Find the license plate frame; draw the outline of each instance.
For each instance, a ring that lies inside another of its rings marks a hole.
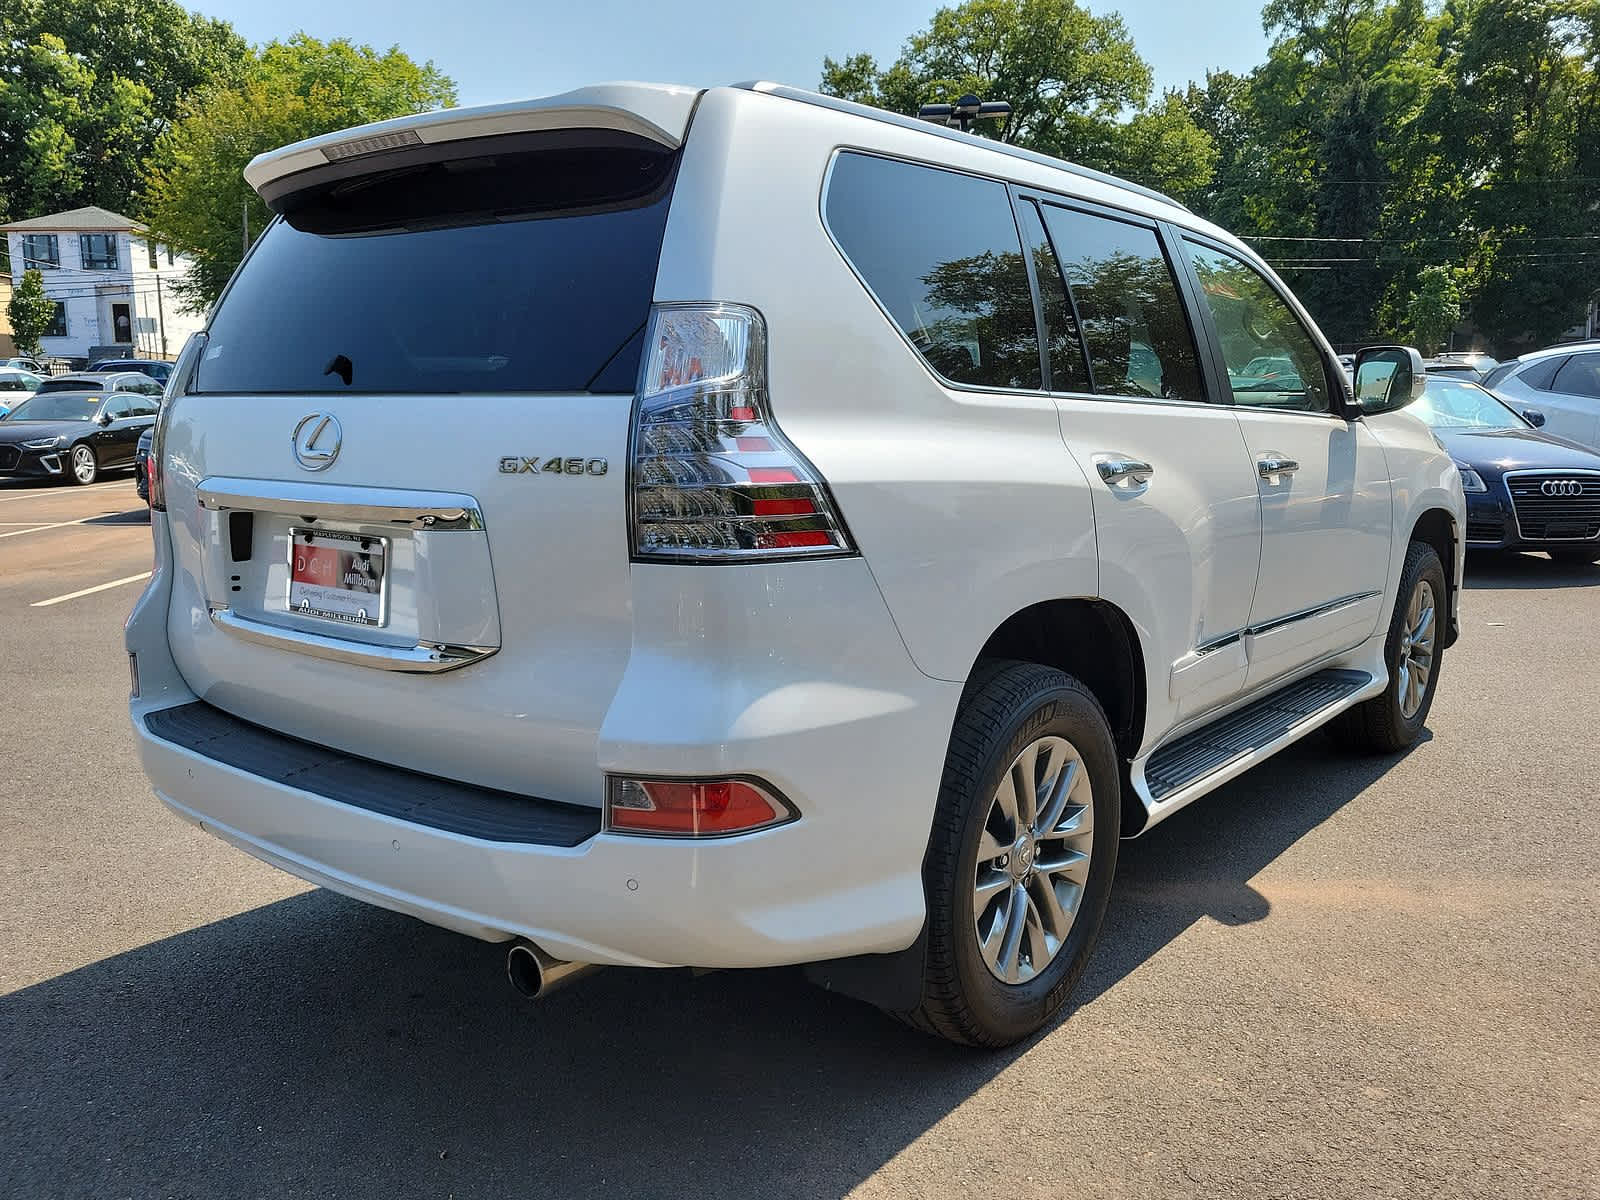
[[[288,614],[351,628],[376,629],[387,625],[391,538],[340,531],[290,527],[285,603]],[[373,583],[374,589],[346,586],[352,577]],[[376,596],[376,611],[361,602],[361,597]],[[333,582],[325,584],[310,576],[327,575]]]

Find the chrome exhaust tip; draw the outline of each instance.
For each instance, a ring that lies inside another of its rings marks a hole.
[[[532,942],[518,940],[507,953],[506,968],[508,980],[518,993],[529,999],[540,998],[573,981],[599,970],[600,964],[570,962],[552,957]]]

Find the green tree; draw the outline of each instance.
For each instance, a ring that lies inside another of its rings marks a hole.
[[[978,122],[973,132],[1163,186],[1186,190],[1202,185],[1211,172],[1212,154],[1208,137],[1195,126],[1183,104],[1168,96],[1151,105],[1151,69],[1138,54],[1119,14],[1096,15],[1072,0],[968,0],[937,11],[926,29],[911,36],[894,64],[881,69],[869,54],[824,60],[821,87],[826,93],[912,115],[924,103],[951,101],[966,93],[1009,102],[1014,112],[1006,122]]]
[[[153,236],[190,254],[196,265],[187,281],[176,285],[179,299],[197,309],[212,303],[242,258],[242,225],[247,212],[251,235],[261,232],[271,215],[243,179],[242,170],[253,156],[301,139],[357,125],[454,104],[455,85],[430,63],[418,64],[395,47],[382,53],[341,39],[324,43],[301,33],[288,41],[264,46],[235,84],[205,89],[183,103],[178,121],[159,142],[138,210]]]
[[[246,55],[247,46],[226,23],[194,15],[172,0],[9,0],[0,10],[0,211],[18,217],[94,204],[122,211],[129,206],[145,159],[175,116],[182,98],[199,86],[232,76]]]
[[[32,356],[40,354],[40,338],[53,320],[56,303],[45,296],[41,272],[36,269],[27,269],[8,304],[7,314],[12,326],[14,343],[19,354]]]
[[[1423,353],[1430,355],[1437,353],[1461,318],[1462,311],[1457,269],[1441,265],[1431,265],[1420,269],[1416,291],[1411,293],[1406,308],[1406,325],[1409,336]]]

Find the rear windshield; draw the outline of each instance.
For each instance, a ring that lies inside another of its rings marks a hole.
[[[570,144],[412,164],[334,181],[276,203],[285,215],[271,225],[222,299],[192,389],[199,392],[310,393],[633,392],[677,158],[651,142],[614,135],[606,145]]]

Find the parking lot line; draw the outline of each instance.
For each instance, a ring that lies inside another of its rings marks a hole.
[[[0,496],[0,504],[31,500],[45,499],[55,495],[70,495],[109,489],[126,485],[126,479],[106,483],[75,488],[70,490],[33,490],[21,495],[9,496]]]
[[[142,573],[83,589],[59,596],[33,603],[30,607],[46,607],[139,581],[147,580],[153,572],[147,571]]]
[[[0,538],[6,538],[64,527],[83,524],[92,518],[87,517],[74,520],[38,525],[31,528],[15,529],[0,534]]]

